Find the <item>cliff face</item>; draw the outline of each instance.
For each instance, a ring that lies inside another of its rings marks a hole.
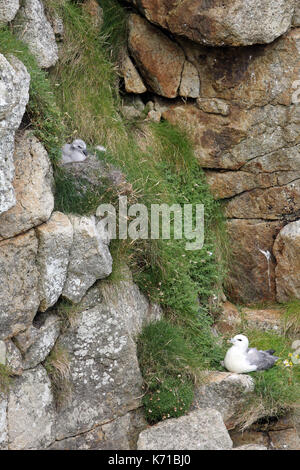
[[[136,352],[136,338],[146,324],[162,317],[161,307],[150,303],[133,282],[130,272],[125,266],[118,284],[103,280],[111,274],[114,261],[110,252],[110,239],[102,230],[96,215],[80,216],[54,211],[54,184],[52,163],[42,143],[21,124],[29,98],[30,76],[23,63],[12,55],[2,55],[0,46],[0,364],[8,368],[13,378],[8,390],[0,391],[0,449],[78,448],[117,449],[133,448],[137,434],[147,426],[141,411],[142,379]],[[229,234],[232,242],[232,256],[228,283],[231,296],[239,301],[284,300],[300,297],[299,273],[300,265],[300,113],[295,93],[300,83],[300,35],[299,9],[297,0],[230,1],[228,6],[218,0],[168,1],[135,0],[131,2],[138,9],[129,18],[128,46],[124,47],[120,70],[127,93],[151,95],[153,108],[149,112],[149,119],[159,121],[161,117],[186,129],[193,143],[199,164],[204,168],[208,183],[216,199],[223,200]],[[10,24],[16,36],[26,43],[41,69],[52,67],[58,61],[59,51],[57,42],[63,39],[63,24],[59,17],[47,18],[42,0],[0,1],[0,25]],[[93,0],[85,2],[86,9],[100,26],[99,8]],[[227,448],[232,446],[218,414]]]
[[[278,252],[273,250],[274,242],[283,226],[299,218],[300,202],[299,118],[297,93],[300,73],[298,14],[297,2],[246,2],[242,1],[220,2],[204,2],[196,0],[191,2],[139,1],[133,2],[146,19],[134,13],[129,19],[128,49],[147,89],[164,98],[186,97],[188,102],[156,99],[156,107],[161,109],[163,118],[186,128],[192,140],[199,163],[206,170],[207,180],[216,199],[223,200],[229,233],[232,241],[232,256],[228,287],[231,298],[244,302],[285,300],[290,296],[299,298],[299,291],[289,287],[289,280],[281,274],[282,263],[291,266],[291,271],[295,270],[293,264],[296,260],[287,259],[286,248],[278,266],[276,260]],[[293,237],[299,240],[299,232],[293,231]]]

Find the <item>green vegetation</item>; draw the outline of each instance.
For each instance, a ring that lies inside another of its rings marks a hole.
[[[0,363],[0,393],[7,393],[9,389],[11,379],[12,375],[10,368],[5,365]]]
[[[69,400],[72,388],[71,389],[70,372],[70,361],[68,351],[61,346],[56,344],[47,357],[43,364],[46,370],[51,381],[52,390],[56,405],[59,408]]]
[[[281,305],[281,309],[283,310],[283,316],[284,330],[287,335],[295,335],[300,333],[300,300],[295,299]]]
[[[114,61],[122,51],[126,33],[126,10],[115,0],[101,0],[101,6],[104,10],[104,23],[100,33],[87,12],[82,9],[79,2],[65,3],[59,0],[46,0],[45,5],[48,10],[57,10],[64,20],[65,34],[59,62],[49,74],[39,69],[34,59],[22,42],[16,40],[8,28],[0,29],[0,51],[5,54],[13,53],[25,64],[31,76],[30,101],[27,110],[27,120],[33,131],[44,144],[53,162],[56,186],[55,209],[68,213],[87,214],[93,213],[100,202],[116,201],[117,191],[108,186],[96,188],[89,186],[88,181],[71,178],[58,164],[62,144],[77,137],[86,140],[91,151],[98,145],[107,146],[106,161],[121,169],[132,186],[127,202],[141,202],[149,208],[152,203],[205,204],[205,243],[200,251],[185,251],[186,240],[161,240],[113,241],[110,246],[115,264],[110,280],[116,280],[123,261],[130,265],[135,281],[152,302],[160,302],[165,314],[164,320],[146,327],[138,340],[138,354],[145,385],[144,402],[147,418],[152,423],[165,418],[179,416],[187,411],[192,401],[194,384],[199,378],[199,372],[205,368],[218,369],[225,352],[211,332],[212,318],[208,305],[209,298],[219,293],[226,270],[228,255],[228,246],[221,209],[210,193],[202,170],[196,161],[190,141],[182,131],[166,122],[150,123],[142,119],[129,122],[122,116],[117,68]],[[272,414],[277,414],[292,403],[299,391],[296,367],[291,370],[279,365],[267,372],[252,374],[256,382],[256,400],[249,408],[258,411],[262,405]],[[69,361],[66,351],[56,346],[44,363],[52,382],[58,403],[67,398],[70,389],[69,378]],[[282,358],[288,353],[288,341],[284,338],[247,331],[250,340],[258,346],[275,349]],[[71,323],[74,311],[73,306],[62,302],[57,308],[65,328]],[[297,303],[289,309],[287,325],[295,325],[295,318],[299,320]]]

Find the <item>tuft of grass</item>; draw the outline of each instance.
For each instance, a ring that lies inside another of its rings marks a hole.
[[[283,309],[283,317],[284,331],[286,335],[291,336],[295,336],[300,333],[300,299],[293,299],[286,303],[279,306]]]
[[[0,364],[0,393],[7,393],[9,390],[11,379],[12,375],[13,375],[9,367],[1,363]]]
[[[191,324],[187,329],[187,325],[176,325],[167,320],[161,320],[145,327],[138,339],[137,346],[140,367],[144,380],[145,393],[143,400],[147,420],[152,423],[171,417],[178,417],[188,412],[194,397],[194,384],[201,379],[201,370],[210,366],[216,366],[223,356],[221,349],[214,344],[209,329],[204,332],[203,321],[198,325],[194,324],[194,331]]]
[[[56,344],[48,356],[43,364],[47,372],[51,382],[53,394],[56,404],[58,409],[70,399],[72,388],[70,377],[70,361],[68,351],[61,346]]]

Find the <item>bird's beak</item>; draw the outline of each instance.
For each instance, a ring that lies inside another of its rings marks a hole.
[[[85,153],[83,154],[87,156],[88,154],[87,150],[82,150],[82,152]]]
[[[232,337],[229,341],[228,339],[228,343],[232,343],[233,345],[233,339]]]

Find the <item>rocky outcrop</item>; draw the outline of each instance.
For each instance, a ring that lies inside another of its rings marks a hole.
[[[36,59],[39,66],[43,68],[48,68],[54,65],[58,59],[58,50],[53,29],[46,17],[43,4],[41,0],[24,0],[13,22],[14,31],[17,36],[28,45],[29,49]]]
[[[232,442],[224,424],[221,415],[217,410],[208,408],[191,412],[187,415],[176,419],[169,419],[141,432],[138,441],[138,450],[230,450],[232,447]]]
[[[11,450],[19,450],[26,449],[30,450],[46,448],[54,439],[55,410],[55,406],[51,390],[51,383],[44,368],[40,365],[35,369],[25,371],[22,376],[15,379],[10,390],[7,409],[7,426],[9,430],[8,441],[8,448]]]
[[[109,240],[104,236],[97,226],[96,220],[94,216],[88,217],[81,217],[70,215],[70,220],[73,226],[73,243],[70,252],[67,277],[63,290],[62,295],[73,302],[79,302],[88,289],[94,284],[97,279],[102,279],[108,276],[112,271],[112,259],[109,251],[108,244]]]
[[[249,395],[254,391],[254,381],[250,376],[241,374],[236,374],[224,372],[214,372],[210,371],[203,379],[204,384],[196,387],[192,409],[205,408],[213,408],[221,413],[222,417],[227,429],[233,429],[237,424],[236,418],[240,415],[240,411],[243,405],[249,399]]]
[[[299,277],[300,269],[300,220],[287,225],[280,231],[275,241],[273,250],[277,261],[276,272],[276,284],[277,300],[280,302],[284,302],[294,298],[300,299],[300,275]]]
[[[61,294],[67,278],[67,272],[68,268],[70,251],[73,241],[73,227],[69,219],[65,214],[58,212],[54,212],[48,222],[36,228],[36,233],[39,243],[37,262],[39,273],[39,288],[40,302],[39,311],[45,311],[56,303]]]
[[[129,27],[128,44],[130,52],[145,82],[151,90],[160,95],[169,98],[173,98],[178,95],[195,98],[199,96],[200,83],[197,70],[192,63],[186,61],[184,52],[181,47],[162,32],[138,15],[132,14],[129,20]]]
[[[0,26],[4,25],[9,22],[13,20],[19,8],[20,4],[20,0],[9,0],[9,2],[6,0],[0,0]]]
[[[3,55],[0,55],[0,128],[0,215],[15,205],[16,200],[13,187],[14,169],[13,159],[14,147],[14,135],[20,124],[29,98],[29,87],[30,77],[25,67],[19,60],[14,57],[5,58]]]
[[[158,318],[156,313],[129,278],[115,284],[105,283],[100,282],[91,289],[78,305],[70,328],[58,338],[57,347],[66,350],[70,359],[70,368],[72,389],[70,400],[61,407],[57,419],[57,439],[60,440],[76,434],[86,432],[96,426],[112,420],[140,406],[142,379],[136,355],[135,335],[140,332],[143,325],[153,319],[153,314]]]
[[[23,369],[32,369],[44,361],[53,348],[60,333],[60,319],[57,315],[49,314],[44,316],[40,315],[33,325],[30,326],[26,331],[19,334],[14,337],[14,341],[17,346],[23,355],[22,366]]]
[[[227,2],[216,0],[184,0],[179,2],[174,0],[130,0],[135,5],[139,8],[149,21],[162,27],[177,35],[186,37],[197,43],[209,46],[242,46],[256,44],[269,43],[286,32],[291,26],[296,0],[247,0],[231,0]]]
[[[15,175],[13,184],[16,200],[15,206],[1,215],[0,216],[0,241],[14,236],[27,231],[32,228],[48,220],[53,210],[54,204],[54,198],[53,191],[54,187],[53,172],[51,164],[46,151],[40,142],[34,137],[30,131],[18,134],[15,140],[15,148],[14,157]]]
[[[29,327],[37,311],[39,305],[38,284],[38,273],[36,265],[36,259],[38,244],[33,228],[25,234],[6,240],[0,242],[0,266],[1,280],[0,303],[0,340],[13,336]]]
[[[140,75],[133,63],[131,59],[126,51],[124,51],[121,58],[119,67],[121,76],[123,76],[124,80],[125,88],[126,92],[138,94],[145,93],[147,89],[144,84]]]

